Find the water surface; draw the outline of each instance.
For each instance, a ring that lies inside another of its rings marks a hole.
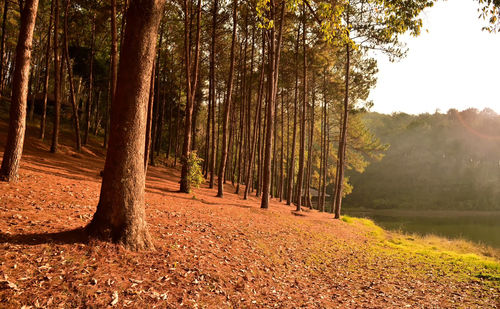
[[[372,219],[379,225],[388,230],[397,230],[409,233],[414,233],[422,235],[432,234],[454,239],[461,238],[478,243],[500,248],[500,212],[459,211],[448,212],[444,211],[413,211],[391,210],[372,210],[344,209],[345,214],[356,217],[363,217]]]

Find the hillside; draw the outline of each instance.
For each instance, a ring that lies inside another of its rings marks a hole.
[[[354,191],[345,201],[347,207],[355,207],[385,209],[407,209],[416,210],[429,209],[452,210],[500,210],[500,189],[497,185],[500,181],[500,116],[489,110],[480,111],[473,109],[463,111],[451,110],[445,114],[439,113],[432,114],[410,115],[402,113],[390,115],[371,113],[365,115],[364,120],[366,124],[382,142],[390,146],[382,160],[369,165],[363,174],[350,172],[350,181],[354,187]]]
[[[163,167],[149,167],[147,186],[147,218],[156,250],[136,253],[111,244],[86,239],[79,229],[89,222],[98,200],[100,183],[99,172],[103,165],[103,152],[98,146],[86,148],[82,154],[74,153],[67,145],[60,154],[49,154],[47,145],[40,142],[29,131],[18,183],[0,183],[0,307],[18,308],[24,305],[38,307],[104,307],[109,306],[143,308],[149,307],[176,308],[400,308],[408,307],[473,308],[494,308],[499,305],[500,265],[495,258],[462,253],[473,249],[498,258],[498,253],[486,248],[457,247],[457,243],[442,242],[437,246],[432,239],[422,239],[385,232],[368,221],[346,217],[342,220],[333,220],[331,216],[314,211],[294,212],[290,208],[274,200],[267,212],[258,208],[259,200],[253,197],[246,201],[231,193],[220,199],[204,185],[189,195],[177,193],[179,174],[177,170]],[[0,123],[0,145],[5,143],[6,124]],[[444,250],[450,248],[464,252],[454,253]],[[231,186],[227,186],[226,192],[233,192]]]

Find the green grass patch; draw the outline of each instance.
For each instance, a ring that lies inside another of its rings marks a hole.
[[[356,225],[365,230],[366,234],[376,240],[373,246],[373,254],[386,254],[400,259],[404,261],[411,261],[411,264],[422,267],[417,267],[416,271],[429,272],[429,265],[437,275],[443,274],[454,277],[461,281],[475,281],[479,280],[493,287],[500,288],[500,251],[490,247],[478,245],[462,239],[452,240],[446,238],[433,235],[424,236],[387,231],[378,226],[371,220],[345,216],[341,219],[347,223]]]

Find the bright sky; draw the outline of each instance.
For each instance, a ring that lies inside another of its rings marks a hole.
[[[428,112],[432,113],[439,109],[444,112],[453,107],[461,110],[471,107],[482,109],[488,106],[500,114],[500,33],[493,34],[480,30],[486,22],[478,19],[477,0],[449,0],[437,2],[432,8],[425,10],[422,16],[424,29],[419,37],[405,37],[404,40],[409,48],[407,57],[395,63],[389,62],[386,56],[377,55],[379,67],[378,82],[369,99],[374,101],[373,112],[390,113],[399,111],[415,114]]]

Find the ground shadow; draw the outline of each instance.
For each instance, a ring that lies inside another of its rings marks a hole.
[[[0,232],[0,243],[5,243],[25,245],[36,245],[53,243],[58,244],[69,244],[84,243],[88,243],[89,238],[86,232],[83,227],[75,229],[52,233],[43,233],[21,234],[7,234]]]

